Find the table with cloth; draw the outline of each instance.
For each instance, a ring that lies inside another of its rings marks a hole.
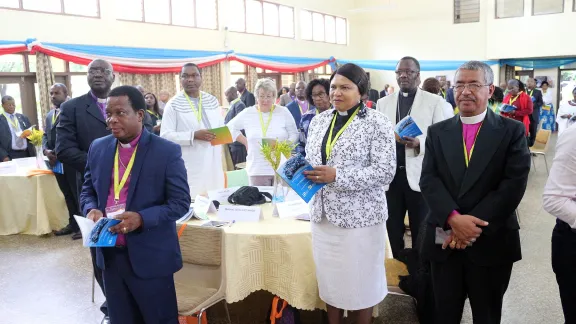
[[[226,301],[230,303],[239,302],[257,290],[265,290],[285,300],[295,308],[306,310],[325,309],[325,305],[319,295],[312,249],[311,227],[309,222],[290,218],[281,218],[272,216],[272,205],[268,203],[261,206],[263,216],[259,222],[243,222],[237,221],[229,227],[224,227],[224,252],[226,291]],[[398,285],[398,272],[394,270],[386,275],[389,284]],[[392,259],[386,259],[386,266],[395,269],[399,267],[395,264],[400,262]],[[190,220],[187,225],[198,226],[205,222],[200,220]],[[217,214],[207,214],[211,220],[218,220]],[[405,265],[400,264],[402,274],[407,274]],[[374,316],[378,316],[378,308],[374,307]],[[387,248],[387,256],[391,255]]]
[[[0,235],[22,234],[43,235],[66,226],[68,222],[68,213],[65,201],[53,174],[40,175],[28,177],[28,172],[35,167],[35,158],[27,158],[23,159],[17,159],[13,162],[16,166],[12,173],[3,172],[0,176]]]

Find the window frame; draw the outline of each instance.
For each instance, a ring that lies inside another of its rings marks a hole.
[[[229,29],[230,32],[264,36],[281,38],[284,39],[296,39],[296,23],[295,19],[296,15],[296,11],[295,7],[286,5],[279,3],[269,1],[261,0],[251,0],[261,3],[262,13],[262,33],[250,32],[247,31],[248,10],[247,9],[247,0],[242,0],[244,9],[244,26],[243,31]],[[265,22],[264,13],[264,3],[271,4],[276,6],[278,11],[278,35],[274,35],[266,34],[264,30],[264,20]],[[292,28],[292,37],[281,36],[281,30],[280,7],[286,7],[292,9],[292,17],[293,21]]]
[[[478,19],[475,21],[456,21],[456,3],[459,2],[460,9],[462,5],[462,0],[453,0],[453,24],[459,24],[476,23],[480,22],[481,10],[482,1],[478,0]],[[458,14],[462,15],[462,11]],[[461,20],[462,20],[461,16],[460,19]]]
[[[209,30],[219,30],[219,11],[218,0],[214,0],[215,5],[216,23],[216,28],[200,27],[197,25],[198,21],[198,12],[196,4],[197,0],[188,0],[193,2],[194,10],[194,26],[182,25],[173,23],[172,6],[172,0],[168,0],[169,10],[169,23],[154,22],[150,22],[146,21],[145,0],[141,0],[141,6],[142,16],[141,20],[136,20],[121,18],[116,18],[117,21],[121,21],[139,23],[151,24],[169,26],[173,26],[187,28],[191,28]]]
[[[54,12],[38,10],[28,9],[23,8],[23,0],[18,0],[19,6],[18,8],[0,6],[0,9],[4,9],[11,10],[27,12],[32,12],[57,15],[71,16],[87,18],[91,18],[100,19],[101,17],[101,5],[100,0],[96,0],[96,16],[78,14],[68,13],[65,12],[65,5],[64,0],[60,0],[60,12]]]
[[[348,19],[344,17],[334,15],[307,9],[301,9],[300,12],[305,11],[310,13],[311,21],[311,34],[310,32],[311,37],[310,39],[302,38],[302,31],[300,34],[300,39],[305,41],[309,41],[330,44],[334,45],[347,46],[348,44]],[[313,15],[314,13],[319,14],[322,16],[324,32],[324,40],[320,41],[314,40],[314,32]],[[330,16],[334,18],[334,22],[335,42],[326,42],[326,28],[325,17]],[[337,25],[338,18],[344,20],[345,24],[345,44],[338,43],[338,32]],[[302,25],[300,21],[300,26]]]
[[[535,10],[535,1],[537,0],[531,0],[531,15],[534,16],[550,15],[555,14],[559,14],[564,13],[565,7],[565,1],[563,0],[561,1],[562,5],[562,7],[561,11],[557,12],[549,13],[542,13],[536,14],[534,10]],[[572,1],[576,4],[576,0]]]
[[[524,0],[520,1],[522,2],[522,14],[518,16],[500,17],[498,17],[498,0],[494,0],[495,2],[495,16],[494,14],[495,19],[502,19],[517,18],[524,17],[525,13],[525,2]]]

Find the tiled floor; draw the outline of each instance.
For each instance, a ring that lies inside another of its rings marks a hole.
[[[92,273],[89,254],[78,241],[71,241],[69,237],[37,237],[18,235],[14,236],[0,236],[0,324],[99,324],[102,317],[98,307],[104,298],[96,288],[96,303],[91,302]],[[528,190],[520,207],[523,260],[515,265],[510,285],[504,301],[503,323],[520,324],[563,323],[563,319],[555,280],[550,264],[550,241],[554,218],[541,209],[541,193],[546,180],[546,173],[543,161],[540,156],[536,161],[536,170],[531,170]],[[259,291],[242,302],[230,305],[230,312],[234,323],[248,324],[263,323],[269,306],[270,294]],[[381,316],[374,323],[417,323],[410,300],[402,297],[388,296],[380,306]],[[225,323],[221,318],[223,307],[217,304],[209,313],[210,323]],[[321,323],[321,312],[302,313],[304,323]],[[468,306],[462,323],[472,323]],[[547,161],[552,162],[552,152]]]

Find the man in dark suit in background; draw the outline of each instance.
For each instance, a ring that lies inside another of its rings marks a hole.
[[[533,78],[529,78],[526,85],[527,87],[526,93],[531,97],[533,104],[533,111],[529,118],[530,118],[529,133],[528,144],[530,147],[534,145],[539,124],[540,119],[540,115],[541,109],[544,103],[543,101],[542,92],[536,88],[536,80]]]
[[[105,60],[97,59],[89,63],[87,80],[91,90],[86,94],[68,101],[62,104],[59,122],[57,126],[56,136],[56,155],[63,164],[72,168],[77,172],[75,185],[78,198],[83,182],[88,150],[95,139],[106,136],[110,134],[106,122],[106,107],[107,97],[115,78],[112,65]],[[105,296],[101,270],[95,264],[95,249],[91,248],[94,271],[97,280]],[[108,321],[107,305],[105,301],[101,307],[101,309],[105,316],[104,323]]]
[[[225,93],[227,101],[229,102],[230,106],[229,110],[225,117],[225,123],[227,123],[239,114],[243,110],[246,108],[245,104],[238,97],[237,89],[234,87],[230,87]],[[246,162],[247,152],[246,147],[241,142],[236,141],[228,145],[229,146],[231,157],[234,167],[239,163]],[[246,133],[242,130],[243,136]]]
[[[81,196],[81,207],[86,217],[96,222],[105,215],[122,221],[110,228],[111,231],[118,234],[115,247],[96,248],[98,267],[103,270],[111,321],[116,324],[143,323],[178,324],[178,311],[173,274],[182,268],[182,258],[176,230],[175,221],[188,212],[191,200],[185,167],[180,146],[160,137],[153,135],[143,128],[144,113],[146,106],[143,96],[132,86],[120,86],[110,91],[107,109],[108,123],[113,135],[95,140],[89,151],[84,184]]]
[[[27,139],[20,136],[21,133],[32,126],[28,118],[21,114],[15,112],[15,100],[10,96],[2,96],[1,101],[4,113],[0,115],[0,162],[4,162],[19,158],[31,157],[35,156],[35,149],[31,143],[29,143]]]
[[[43,138],[43,153],[48,159],[51,166],[54,167],[58,160],[55,152],[56,140],[56,126],[59,122],[60,108],[62,104],[67,100],[68,94],[68,89],[64,84],[56,83],[50,89],[50,96],[54,109],[50,110],[46,116],[44,133]],[[76,170],[68,166],[64,167],[64,173],[53,172],[59,187],[64,196],[69,214],[69,224],[63,228],[53,233],[57,236],[60,236],[73,234],[72,239],[80,239],[81,237],[77,223],[73,216],[79,213],[79,203],[77,198],[76,175]]]
[[[250,107],[255,105],[256,104],[255,95],[250,92],[246,89],[246,83],[245,79],[241,78],[239,78],[236,82],[236,87],[237,91],[241,94],[240,99],[244,104],[246,107]]]
[[[464,64],[456,71],[454,91],[460,114],[452,118],[433,125],[428,128],[420,187],[429,210],[421,256],[431,261],[431,278],[435,299],[435,323],[450,324],[460,323],[466,297],[470,299],[474,323],[493,324],[500,323],[503,297],[510,279],[513,263],[521,259],[519,225],[515,212],[525,192],[531,162],[523,124],[517,121],[497,115],[487,108],[489,99],[494,91],[493,73],[490,67],[483,62],[471,61]]]
[[[296,124],[299,125],[301,120],[301,116],[305,113],[310,109],[310,105],[306,98],[306,85],[307,85],[304,81],[300,81],[296,83],[295,92],[295,97],[292,102],[291,102],[286,106],[292,115]]]

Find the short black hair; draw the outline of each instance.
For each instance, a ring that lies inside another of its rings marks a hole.
[[[181,71],[188,67],[194,67],[198,69],[200,75],[202,75],[202,72],[200,68],[197,64],[193,63],[187,63],[182,66]]]
[[[125,85],[123,86],[119,86],[111,90],[107,98],[114,97],[127,96],[132,107],[135,112],[146,109],[146,105],[144,97],[140,91],[136,87]]]
[[[493,94],[491,99],[499,103],[503,102],[504,98],[504,94],[503,90],[499,87],[495,87],[494,90]]]
[[[368,93],[369,87],[369,81],[368,76],[364,70],[359,66],[355,64],[351,63],[346,63],[338,68],[336,71],[334,71],[329,80],[332,81],[336,74],[341,75],[347,78],[355,84],[358,88],[360,95],[362,96]]]
[[[305,91],[306,93],[306,98],[310,105],[313,105],[312,91],[315,86],[319,85],[323,86],[325,90],[327,95],[329,95],[330,87],[330,81],[326,79],[322,78],[318,78],[320,79],[314,79],[309,82],[307,86]]]
[[[420,65],[419,61],[415,58],[410,56],[406,56],[402,58],[398,61],[398,65],[401,61],[408,60],[409,60],[413,61],[416,66],[418,70],[419,73],[420,69]]]
[[[15,100],[14,99],[12,96],[6,95],[4,96],[2,96],[1,100],[1,104],[3,104],[7,101],[11,100]]]
[[[544,84],[548,86],[549,86],[549,83],[547,81],[543,81],[542,83],[541,81],[541,86],[545,85]]]

